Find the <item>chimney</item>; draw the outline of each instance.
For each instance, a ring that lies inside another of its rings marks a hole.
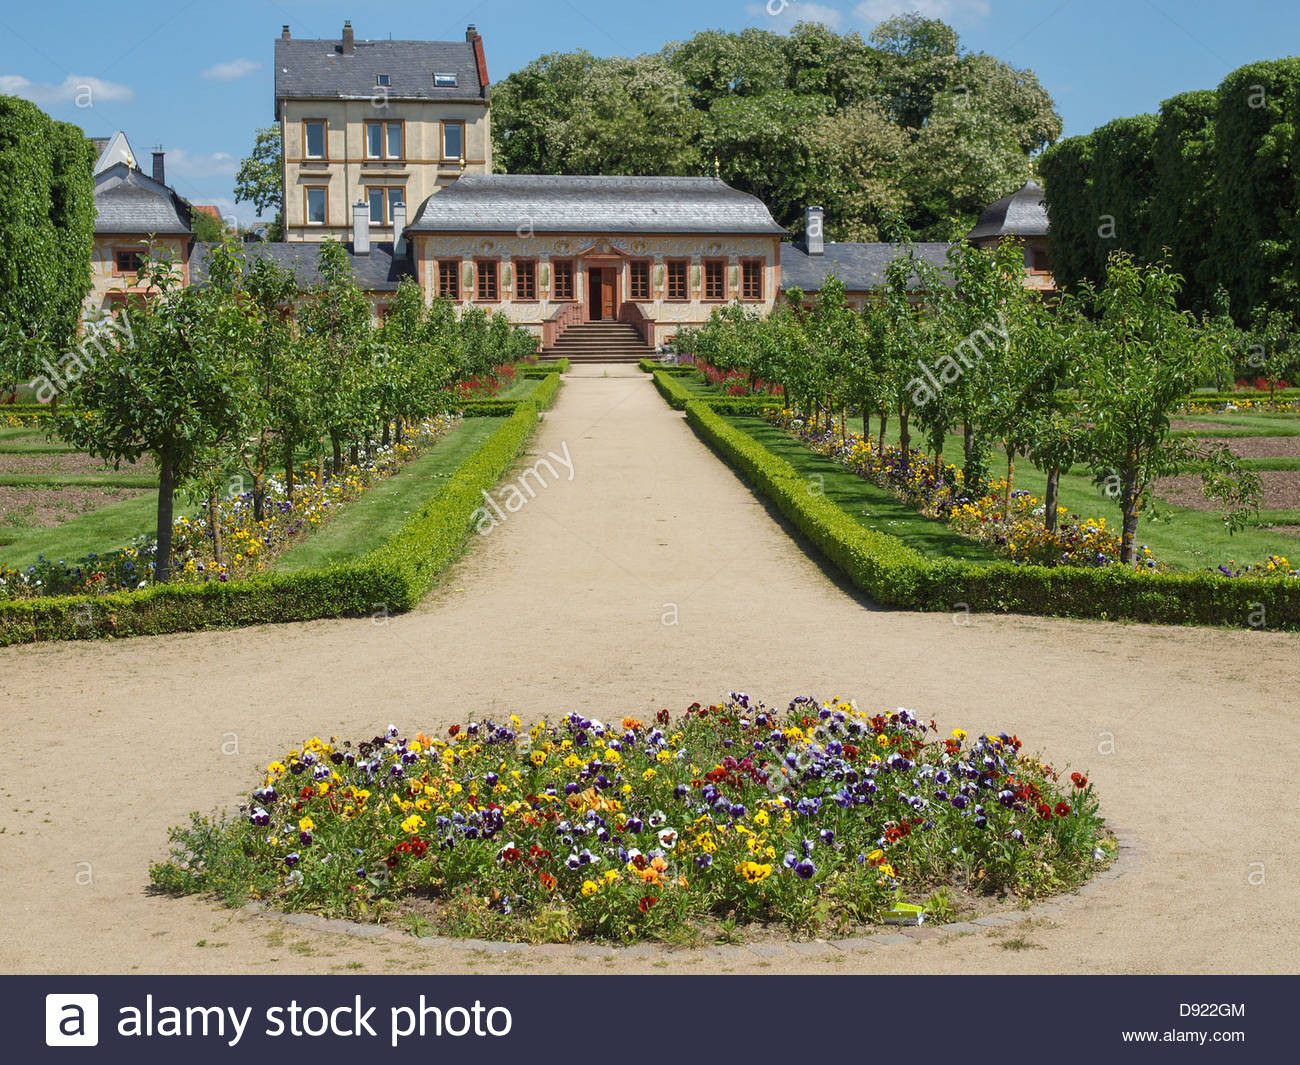
[[[471,43],[480,37],[475,25],[473,24],[468,24],[465,37],[466,41]]]
[[[287,23],[282,26],[282,31],[281,38],[286,40],[290,39],[290,27]]]
[[[152,152],[152,177],[156,182],[166,185],[164,157],[165,153],[161,150],[156,150]]]
[[[810,256],[820,256],[824,254],[824,215],[823,208],[819,206],[807,206],[805,210],[805,251]]]
[[[348,56],[355,55],[354,32],[349,19],[344,24],[342,32],[342,54]]]
[[[404,238],[404,231],[406,227],[406,204],[398,203],[392,206],[393,221],[394,257],[403,256],[406,252],[406,242]]]
[[[368,255],[370,251],[370,224],[369,207],[366,202],[358,202],[353,205],[353,255]]]

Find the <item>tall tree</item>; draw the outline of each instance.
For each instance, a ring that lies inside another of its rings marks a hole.
[[[284,212],[283,161],[280,127],[257,129],[252,153],[242,160],[236,175],[234,191],[236,201],[254,204],[259,216],[273,209],[276,213],[269,228],[268,239],[277,240],[282,239]]]

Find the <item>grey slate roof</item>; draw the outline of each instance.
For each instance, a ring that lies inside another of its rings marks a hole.
[[[473,46],[469,41],[355,41],[355,55],[343,56],[339,40],[275,39],[275,99],[294,98],[337,99],[369,98],[381,91],[392,99],[481,101],[486,98],[486,87],[480,84]],[[457,87],[435,87],[434,73],[456,73]],[[389,74],[392,85],[382,89],[375,84],[377,74]]]
[[[886,282],[885,269],[889,262],[906,253],[905,245],[886,243],[836,243],[826,242],[824,255],[810,257],[802,244],[782,243],[781,248],[781,289],[786,290],[797,287],[806,292],[818,292],[830,273],[836,274],[849,292],[863,292],[882,288]],[[946,271],[948,250],[952,245],[942,242],[926,242],[913,245],[919,257]],[[909,286],[910,290],[919,287],[914,277]]]
[[[348,251],[357,285],[363,291],[376,292],[395,291],[403,277],[415,277],[410,255],[394,258],[392,242],[372,242],[369,255],[353,255],[353,244],[349,242],[344,245]],[[268,258],[294,273],[303,291],[317,281],[317,263],[322,242],[249,242],[242,247],[248,259]],[[192,283],[202,285],[206,279],[208,254],[212,244],[201,242],[195,244],[191,254],[190,265]]]
[[[431,195],[421,206],[408,229],[415,232],[512,232],[529,225],[534,232],[563,233],[630,233],[784,234],[760,200],[729,186],[717,178],[464,174],[452,185]]]
[[[1038,184],[1031,180],[1015,192],[996,201],[983,210],[976,225],[966,236],[967,241],[1005,236],[1024,237],[1043,237],[1049,234],[1048,216],[1044,203],[1044,191]]]
[[[94,199],[96,210],[95,232],[106,234],[160,234],[187,235],[191,233],[188,210],[179,196],[168,187],[157,182],[137,169],[121,161],[96,174]]]

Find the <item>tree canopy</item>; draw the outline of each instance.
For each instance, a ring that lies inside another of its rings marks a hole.
[[[600,58],[583,51],[545,54],[495,86],[493,98],[493,136],[497,167],[510,173],[699,175],[713,173],[715,158],[722,178],[767,202],[778,222],[798,233],[806,203],[826,207],[828,236],[835,240],[879,239],[885,215],[895,214],[921,238],[947,239],[973,223],[981,207],[1021,185],[1031,172],[1030,155],[1058,137],[1062,122],[1034,73],[961,48],[956,32],[939,20],[907,15],[884,21],[865,42],[857,33],[838,34],[817,23],[800,23],[787,35],[751,28],[734,33],[708,29],[649,56]]]

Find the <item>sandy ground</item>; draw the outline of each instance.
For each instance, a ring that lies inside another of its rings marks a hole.
[[[166,829],[196,810],[228,806],[268,760],[310,734],[369,735],[394,722],[411,732],[461,720],[467,711],[556,715],[572,709],[606,718],[683,706],[739,688],[780,705],[799,692],[854,697],[867,707],[906,706],[946,728],[1014,731],[1054,762],[1087,770],[1100,788],[1104,811],[1145,847],[1139,868],[1055,917],[1033,922],[1012,951],[999,931],[892,947],[828,963],[814,956],[739,966],[750,971],[1043,972],[1295,972],[1300,949],[1293,782],[1300,637],[1251,631],[1164,628],[1026,618],[889,612],[873,608],[829,576],[633,370],[586,368],[569,377],[532,450],[570,450],[576,470],[478,542],[421,610],[383,622],[337,621],[115,642],[29,646],[0,651],[0,711],[7,762],[0,783],[0,972],[558,971],[719,971],[718,960],[690,952],[602,962],[560,946],[500,957],[394,940],[365,941],[233,913],[207,900],[158,898],[147,893],[147,864],[163,855]]]

